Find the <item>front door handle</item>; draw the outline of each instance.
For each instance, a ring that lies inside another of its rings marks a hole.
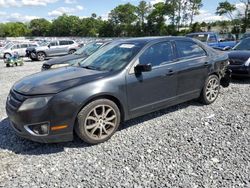
[[[206,61],[204,64],[204,67],[208,67],[209,65],[208,61],[207,63]]]
[[[174,71],[171,69],[169,69],[167,74],[165,75],[170,76],[174,75]]]

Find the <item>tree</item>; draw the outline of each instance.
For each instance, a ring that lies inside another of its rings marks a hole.
[[[167,13],[167,5],[165,3],[159,2],[161,3],[158,3],[153,6],[154,8],[150,14],[149,13],[148,20],[148,26],[149,34],[152,35],[164,35],[166,30],[165,20],[165,16]]]
[[[250,0],[240,0],[240,2],[244,4],[245,8],[244,9],[243,26],[243,30],[245,33],[246,28],[250,26]]]
[[[190,18],[190,25],[194,24],[193,23],[194,17],[195,15],[199,15],[199,11],[202,6],[203,6],[202,1],[203,0],[189,0],[189,4]]]
[[[150,11],[150,7],[147,3],[146,1],[141,1],[137,7],[136,8],[136,13],[139,19],[140,31],[143,33],[145,33],[145,20],[148,15]]]
[[[3,37],[11,37],[28,36],[30,33],[30,29],[29,31],[28,26],[23,23],[19,22],[12,22],[4,24],[1,32],[3,33]]]
[[[35,19],[31,20],[30,25],[29,23],[29,27],[33,36],[48,36],[49,34],[49,33],[51,26],[51,22],[50,22],[45,19],[41,18],[42,19]]]
[[[134,31],[134,28],[132,24],[137,20],[136,11],[136,7],[133,5],[129,3],[122,5],[120,5],[114,9],[113,9],[109,15],[109,21],[113,24],[115,25],[117,31],[120,31],[120,33],[118,33],[118,36],[132,36]]]
[[[230,20],[233,20],[233,13],[236,9],[235,5],[232,4],[227,1],[223,2],[220,2],[219,5],[216,10],[216,14],[222,16],[222,15],[226,15]]]

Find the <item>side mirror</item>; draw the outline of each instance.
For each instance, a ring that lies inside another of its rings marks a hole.
[[[135,73],[139,74],[138,73],[146,72],[150,72],[152,70],[152,66],[153,65],[149,64],[141,65],[143,64],[139,64],[134,67]]]
[[[49,48],[52,46],[49,44],[48,47]]]

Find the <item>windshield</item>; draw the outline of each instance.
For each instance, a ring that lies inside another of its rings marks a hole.
[[[13,45],[13,43],[8,43],[2,48],[7,49],[8,49],[12,47]]]
[[[87,44],[86,45],[76,51],[75,54],[78,55],[84,54],[88,56],[89,56],[98,50],[103,44],[103,42],[95,42]]]
[[[194,38],[200,40],[202,42],[207,42],[208,34],[191,34],[193,35],[188,35],[188,37]]]
[[[248,39],[245,39],[239,42],[233,49],[236,50],[250,50],[250,38],[246,38]]]
[[[49,44],[49,42],[40,42],[39,45],[42,46],[48,46]]]
[[[99,50],[81,63],[79,63],[81,67],[86,68],[103,71],[113,71],[120,70],[127,65],[140,50],[142,47],[142,45],[134,43],[112,43],[108,45]]]

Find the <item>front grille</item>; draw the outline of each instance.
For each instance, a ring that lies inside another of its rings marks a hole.
[[[232,65],[243,65],[245,62],[243,60],[237,59],[231,59],[229,61],[231,66]]]
[[[11,90],[9,96],[8,95],[7,106],[8,110],[15,111],[19,110],[18,109],[21,105],[27,98],[23,95],[13,90]]]

